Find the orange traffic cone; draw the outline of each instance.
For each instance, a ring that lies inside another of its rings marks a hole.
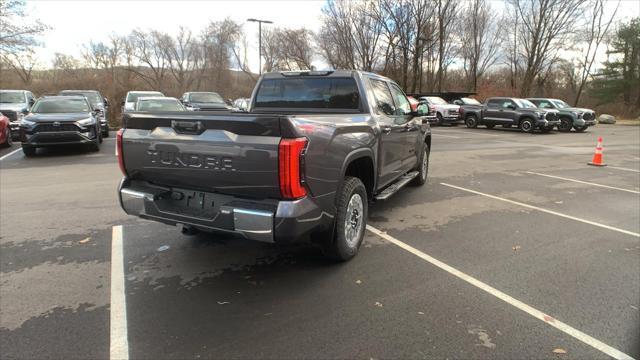
[[[603,149],[602,144],[603,140],[602,137],[599,137],[597,143],[596,149],[591,162],[588,163],[588,165],[599,166],[606,166],[603,161]]]

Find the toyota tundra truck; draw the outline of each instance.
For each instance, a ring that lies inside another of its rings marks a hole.
[[[500,125],[506,128],[517,127],[523,132],[528,133],[532,133],[537,129],[544,133],[548,133],[556,126],[560,123],[557,110],[553,109],[539,108],[528,100],[519,98],[494,97],[486,100],[484,104],[480,105],[469,105],[461,106],[461,112],[466,124],[467,128],[475,128],[479,125],[483,125],[492,130],[496,125]]]
[[[177,112],[151,113],[129,112],[124,115],[123,128],[117,134],[117,157],[124,176],[119,187],[120,204],[127,214],[182,227],[185,234],[201,231],[231,233],[247,239],[283,244],[305,241],[319,244],[325,254],[339,261],[349,260],[357,253],[364,236],[369,202],[386,199],[408,183],[419,186],[426,182],[431,144],[431,129],[424,118],[425,106],[412,111],[406,96],[399,86],[388,78],[366,72],[342,70],[268,73],[260,78],[253,92],[248,112]]]

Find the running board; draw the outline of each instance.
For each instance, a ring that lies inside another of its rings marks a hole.
[[[377,200],[385,200],[394,194],[402,188],[412,180],[419,175],[419,171],[412,171],[400,177],[397,181],[386,188],[380,193],[374,197]]]

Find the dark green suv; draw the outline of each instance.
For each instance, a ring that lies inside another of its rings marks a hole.
[[[594,110],[583,108],[572,107],[562,100],[549,98],[528,98],[528,100],[535,104],[538,108],[553,109],[557,109],[560,122],[557,129],[562,132],[569,132],[573,128],[577,132],[584,132],[588,127],[596,124],[596,115]]]

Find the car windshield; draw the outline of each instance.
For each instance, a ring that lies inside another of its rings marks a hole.
[[[448,104],[445,100],[439,97],[427,97],[427,98],[432,104],[437,105],[444,105]]]
[[[223,98],[219,95],[219,94],[211,92],[213,93],[193,93],[189,95],[189,99],[191,102],[198,103],[220,103],[224,104],[225,102]]]
[[[104,103],[102,99],[97,93],[93,92],[62,92],[61,95],[73,96],[74,95],[80,96],[84,96],[88,99],[92,106],[93,106]]]
[[[528,100],[524,99],[515,99],[516,102],[520,108],[536,108],[537,106]]]
[[[160,92],[130,92],[127,97],[126,102],[131,102],[135,103],[140,97],[159,96],[163,96],[165,95]]]
[[[137,102],[137,111],[146,111],[150,112],[163,111],[183,111],[184,109],[178,101],[174,99],[150,99],[148,100],[141,100]]]
[[[25,97],[23,92],[13,91],[11,92],[7,91],[5,92],[0,92],[0,103],[24,103],[25,101]]]
[[[461,98],[461,99],[464,104],[471,105],[478,105],[482,104],[477,100],[472,98]]]
[[[37,102],[34,106],[32,110],[33,113],[86,113],[91,111],[88,104],[86,100],[81,98],[63,99],[42,99]]]
[[[359,109],[360,100],[357,86],[353,78],[291,78],[289,79],[268,79],[262,81],[258,90],[256,100],[255,107],[276,108],[296,108],[319,109],[348,109],[355,110]]]
[[[561,109],[565,108],[569,108],[570,106],[565,102],[561,100],[551,100],[551,101],[555,106],[557,108]]]

